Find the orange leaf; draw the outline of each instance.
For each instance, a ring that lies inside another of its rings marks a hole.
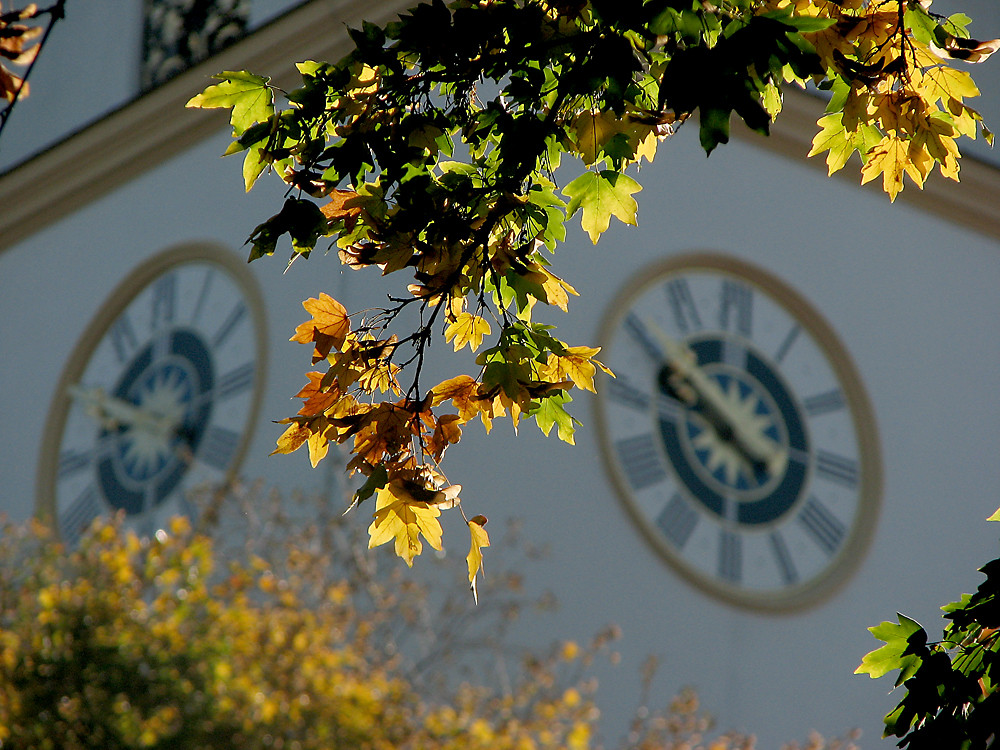
[[[303,306],[312,318],[296,327],[295,335],[289,340],[301,343],[314,343],[313,364],[327,357],[333,347],[338,348],[343,345],[350,330],[350,324],[345,307],[325,293],[321,293],[319,298],[311,298],[303,302]]]

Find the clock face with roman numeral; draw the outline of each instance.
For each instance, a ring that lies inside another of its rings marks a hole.
[[[676,257],[641,275],[614,306],[602,334],[602,358],[617,375],[598,389],[598,422],[606,462],[625,504],[647,539],[672,565],[705,590],[732,603],[759,609],[790,609],[810,604],[831,591],[861,559],[875,523],[881,484],[880,454],[871,409],[858,375],[832,329],[803,298],[778,279],[752,265],[720,255],[700,254]]]
[[[154,533],[174,514],[194,514],[187,494],[195,487],[218,486],[240,462],[255,420],[264,373],[264,342],[261,297],[249,272],[227,250],[184,245],[150,259],[120,285],[87,330],[71,356],[50,413],[40,466],[39,515],[54,521],[64,541],[72,545],[95,517],[122,510],[131,525],[143,533]]]

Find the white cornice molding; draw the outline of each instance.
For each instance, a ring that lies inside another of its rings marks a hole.
[[[394,19],[398,13],[415,4],[415,0],[313,0],[281,17],[223,51],[69,137],[0,177],[0,252],[147,171],[194,144],[222,130],[226,122],[218,111],[183,108],[187,100],[204,89],[210,76],[220,71],[248,69],[270,74],[278,86],[295,86],[300,79],[290,60],[338,60],[351,50],[347,28],[359,28],[364,19],[381,25]]]
[[[209,77],[222,70],[245,69],[272,73],[278,86],[293,86],[298,76],[289,63],[290,58],[337,60],[350,50],[347,27],[359,27],[363,19],[384,25],[415,0],[313,0],[254,33],[238,43],[84,129],[0,177],[0,252],[154,167],[201,140],[222,130],[219,112],[183,108],[188,98],[203,90]],[[932,176],[922,192],[909,186],[899,198],[962,226],[1000,240],[1000,170],[966,157],[962,162],[960,184]],[[744,130],[752,143],[817,168],[826,169],[823,159],[805,159],[823,106],[819,100],[796,89],[785,92],[784,110],[766,139]],[[845,169],[837,175],[857,182],[857,170]]]

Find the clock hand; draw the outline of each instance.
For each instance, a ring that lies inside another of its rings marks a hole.
[[[107,395],[101,387],[86,388],[78,384],[68,386],[68,394],[83,405],[87,414],[95,419],[106,429],[113,429],[122,426],[144,432],[165,441],[170,439],[175,434],[180,422],[176,416],[161,415],[119,398]]]
[[[787,464],[788,455],[781,445],[767,436],[756,426],[749,422],[738,409],[734,409],[730,400],[716,381],[705,373],[697,363],[697,356],[691,348],[670,336],[654,323],[647,320],[645,325],[654,333],[664,350],[668,365],[677,377],[683,381],[678,391],[682,398],[690,404],[696,403],[700,398],[707,408],[707,416],[723,439],[728,439],[751,463],[765,466],[770,474],[775,475],[783,472]]]

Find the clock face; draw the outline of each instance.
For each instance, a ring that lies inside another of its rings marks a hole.
[[[784,283],[755,267],[725,256],[704,254],[677,257],[643,274],[616,303],[602,333],[602,358],[617,375],[598,389],[598,420],[605,460],[628,510],[654,548],[684,575],[708,592],[734,603],[760,609],[785,609],[804,606],[829,592],[859,562],[876,519],[881,482],[880,456],[872,412],[857,373],[831,328],[809,304]]]
[[[255,421],[264,374],[262,303],[254,281],[245,268],[225,250],[184,246],[151,258],[117,288],[84,335],[71,356],[50,413],[40,466],[39,516],[54,521],[64,541],[72,544],[96,516],[122,511],[138,531],[151,534],[176,513],[194,515],[186,494],[193,488],[223,483],[240,462]]]

